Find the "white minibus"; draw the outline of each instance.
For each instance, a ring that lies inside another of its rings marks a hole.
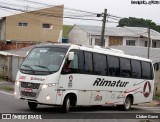
[[[152,101],[153,94],[154,88],[154,83],[153,66],[151,60],[135,56],[126,55],[123,51],[107,48],[102,48],[98,46],[93,46],[89,47],[85,46],[70,44],[55,44],[51,45],[38,46],[32,49],[27,56],[21,66],[17,74],[15,85],[15,97],[18,99],[27,100],[29,108],[33,110],[37,108],[37,105],[42,105],[40,104],[49,105],[62,106],[62,110],[65,112],[70,112],[70,107],[77,106],[92,106],[99,105],[104,106],[111,105],[116,106],[124,110],[129,110],[133,104],[143,103]]]

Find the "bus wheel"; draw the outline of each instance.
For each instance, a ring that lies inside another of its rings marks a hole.
[[[29,102],[28,100],[28,105],[31,110],[35,110],[36,109],[38,104],[34,102]]]
[[[130,97],[126,97],[125,102],[123,106],[123,110],[127,111],[128,110],[131,108],[132,101]]]
[[[132,103],[132,99],[130,97],[126,97],[124,105],[118,105],[117,107],[122,110],[127,111],[131,108]]]
[[[70,100],[70,99],[68,95],[67,95],[64,100],[62,107],[62,111],[65,113],[68,113],[70,110],[70,105],[71,107]]]

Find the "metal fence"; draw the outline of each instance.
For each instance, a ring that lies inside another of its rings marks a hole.
[[[24,59],[24,57],[13,56],[7,55],[4,56],[0,55],[0,76],[7,78],[12,81],[15,81],[17,72],[18,72],[18,70],[22,63]]]
[[[11,64],[12,62],[12,69],[11,67],[12,71],[11,76],[11,80],[15,81],[17,73],[19,69],[19,68],[21,65],[24,59],[23,57],[19,57],[13,56],[15,57],[12,56],[11,62],[12,60]]]

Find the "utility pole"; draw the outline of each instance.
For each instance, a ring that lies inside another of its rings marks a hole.
[[[148,27],[148,48],[147,57],[149,60],[150,54],[150,27]]]
[[[101,46],[105,46],[104,38],[105,28],[106,21],[107,13],[107,9],[105,9],[103,14],[103,18],[102,22],[103,20],[101,33],[100,42]]]

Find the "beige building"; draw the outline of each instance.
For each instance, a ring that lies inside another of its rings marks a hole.
[[[4,17],[0,20],[0,41],[5,41],[9,40],[14,41],[27,41],[42,42],[46,41],[57,42],[59,38],[61,36],[63,24],[63,12],[64,6],[62,5],[60,6],[56,6],[39,10],[27,12],[28,13],[23,13],[10,16]]]

